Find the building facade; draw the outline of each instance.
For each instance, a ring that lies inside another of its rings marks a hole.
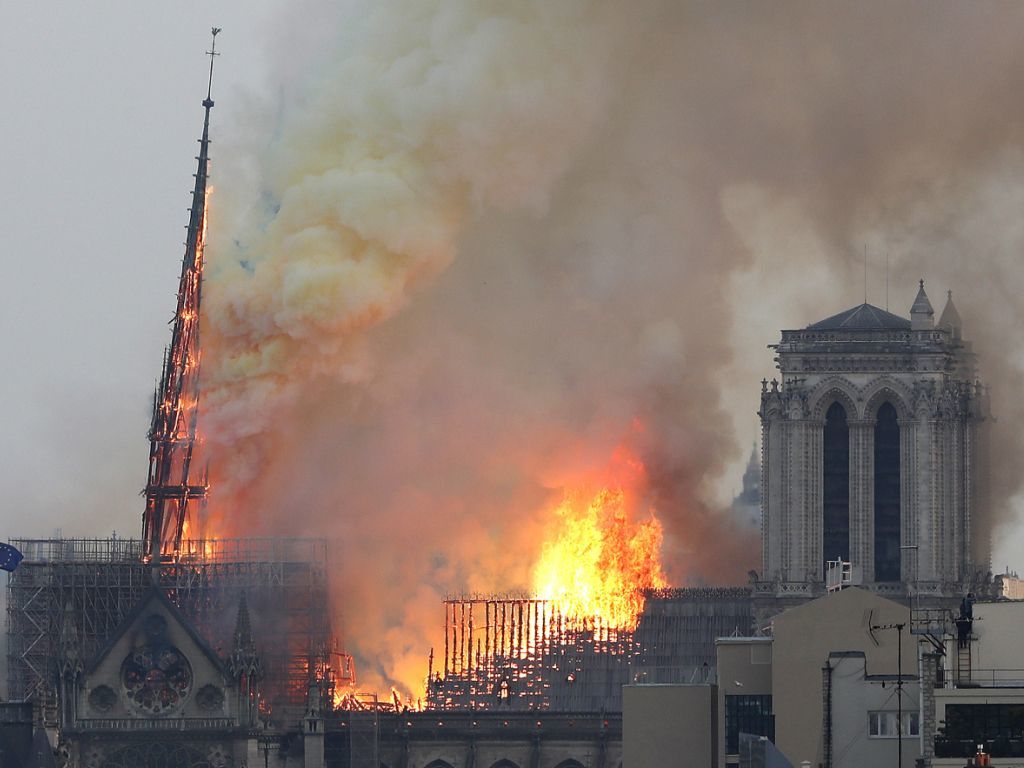
[[[693,766],[717,766],[717,742],[714,736],[720,729],[716,705],[719,690],[713,683],[695,684],[650,684],[628,685],[623,688],[622,755],[624,765],[630,768],[661,768],[668,765]]]
[[[917,673],[875,673],[867,666],[864,651],[835,651],[830,653],[822,671],[822,683],[824,708],[822,731],[827,737],[824,742],[823,762],[831,768],[860,768],[864,766],[898,765],[915,766],[922,753],[919,679]],[[909,650],[905,662],[916,670],[916,661]]]
[[[986,475],[986,421],[989,417],[987,392],[977,379],[974,357],[951,296],[937,324],[922,281],[908,320],[866,303],[798,330],[783,330],[780,342],[772,346],[781,378],[761,385],[763,570],[756,589],[765,597],[805,599],[823,591],[827,560],[852,563],[853,581],[886,594],[905,595],[912,584],[914,594],[957,595],[989,570],[990,548]]]
[[[922,728],[929,764],[937,768],[957,768],[974,755],[979,744],[983,744],[993,766],[1019,766],[1024,758],[1024,672],[1021,655],[1020,638],[1024,630],[1024,601],[1000,599],[991,601],[980,601],[973,606],[971,632],[963,643],[950,633],[945,636],[942,651],[925,654],[922,658],[922,679],[928,682],[922,715]]]
[[[716,641],[717,677],[707,685],[635,685],[624,688],[623,745],[626,766],[688,765],[733,768],[748,765],[808,765],[838,768],[897,764],[897,750],[901,751],[906,766],[914,765],[921,752],[922,717],[920,713],[916,647],[910,636],[907,606],[856,586],[831,593],[776,614],[766,635],[721,637]],[[895,722],[906,725],[900,738]],[[708,712],[708,696],[714,699]]]
[[[127,768],[188,765],[197,768],[225,768],[256,763],[260,667],[244,601],[240,604],[236,621],[235,644],[226,660],[214,651],[160,589],[153,587],[142,597],[120,628],[91,660],[82,659],[78,653],[79,641],[72,622],[66,622],[62,630],[59,687],[59,731],[63,765],[85,768]]]

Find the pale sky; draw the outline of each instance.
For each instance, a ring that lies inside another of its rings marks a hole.
[[[4,154],[4,182],[0,191],[0,257],[4,278],[0,314],[0,400],[7,404],[3,421],[4,447],[0,464],[0,538],[49,535],[58,527],[66,535],[140,535],[150,402],[173,312],[205,93],[211,25],[222,26],[214,87],[212,158],[216,164],[218,135],[241,91],[260,90],[273,2],[259,1],[147,3],[121,1],[94,3],[4,3],[0,12],[0,141]]]

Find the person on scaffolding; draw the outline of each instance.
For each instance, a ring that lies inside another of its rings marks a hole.
[[[974,595],[970,591],[963,599],[960,606],[960,612],[956,622],[958,634],[958,644],[959,648],[967,648],[970,644],[970,640],[973,624],[973,611]]]

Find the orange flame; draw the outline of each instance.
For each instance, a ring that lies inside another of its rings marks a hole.
[[[647,520],[641,520],[638,508],[647,476],[643,464],[621,447],[613,458],[611,475],[617,479],[584,488],[567,489],[549,524],[540,559],[534,571],[534,588],[539,597],[553,601],[567,620],[580,625],[597,623],[615,629],[635,629],[644,606],[643,589],[667,586],[660,562],[662,528],[652,509],[646,512]]]

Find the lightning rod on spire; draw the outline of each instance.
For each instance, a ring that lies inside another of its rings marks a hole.
[[[205,53],[210,57],[210,62],[208,86],[208,93],[203,105],[209,107],[213,107],[212,94],[212,81],[214,66],[214,57],[219,56],[215,49],[216,45],[216,35],[221,32],[221,28],[212,27],[212,38],[211,49]]]
[[[864,242],[863,270],[864,280],[864,304],[867,304],[867,246]]]
[[[886,271],[885,275],[886,279],[885,289],[886,311],[889,311],[889,253],[887,250],[886,255]]]

